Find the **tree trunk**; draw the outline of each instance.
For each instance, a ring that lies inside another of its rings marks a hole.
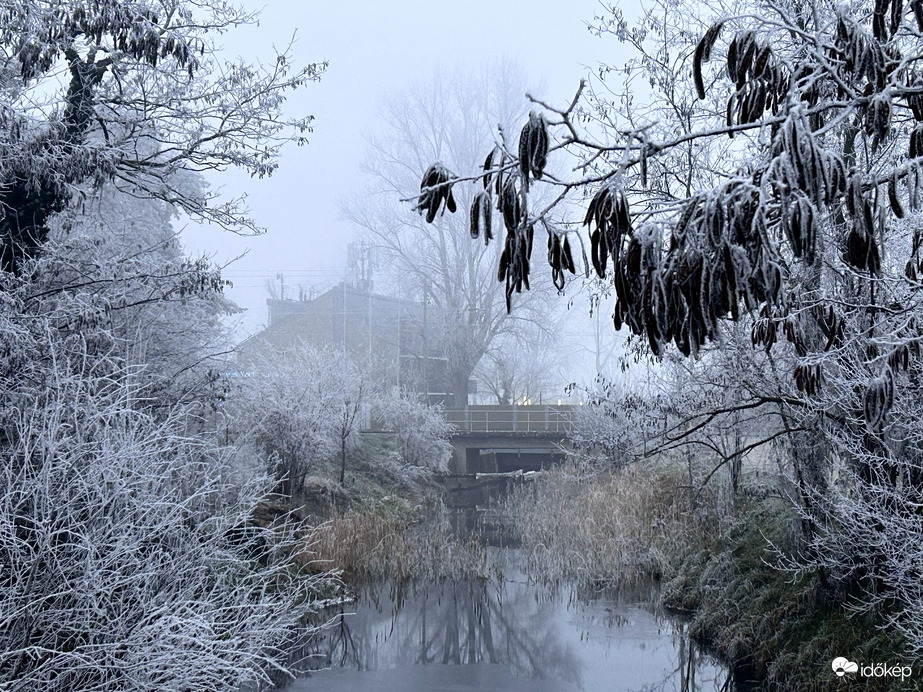
[[[452,387],[452,395],[449,400],[454,408],[466,408],[468,404],[469,386],[469,377],[470,373],[455,371],[450,379],[450,383]]]
[[[340,449],[341,463],[340,476],[339,481],[342,486],[345,480],[346,454],[346,436],[341,436],[341,451]]]

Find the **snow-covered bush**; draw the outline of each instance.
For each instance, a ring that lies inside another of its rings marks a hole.
[[[279,349],[264,343],[248,352],[246,363],[248,374],[233,393],[229,408],[238,420],[238,432],[255,443],[268,460],[274,461],[284,494],[291,495],[300,491],[309,472],[319,463],[341,456],[341,483],[347,452],[359,444],[359,419],[370,384],[358,367],[344,353],[330,349],[322,349],[300,342],[287,349]]]
[[[412,392],[398,391],[381,397],[377,401],[375,406],[376,414],[384,428],[395,431],[401,443],[401,458],[404,464],[434,471],[446,471],[453,446],[447,441],[453,429],[452,425],[446,422],[438,408],[422,402]]]
[[[236,690],[248,683],[266,683],[284,660],[282,650],[323,579],[299,574],[294,562],[302,540],[287,526],[259,526],[253,522],[254,509],[272,488],[272,478],[255,477],[245,484],[230,484],[231,454],[205,440],[185,435],[187,410],[178,410],[161,421],[145,410],[127,373],[94,374],[97,364],[89,360],[81,372],[50,366],[48,389],[7,419],[6,444],[0,446],[0,689],[17,691],[126,690]]]

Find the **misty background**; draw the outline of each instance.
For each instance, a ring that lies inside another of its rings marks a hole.
[[[530,108],[525,93],[558,106],[571,100],[581,79],[595,72],[602,61],[613,63],[622,48],[611,36],[598,38],[589,27],[605,6],[596,0],[580,0],[565,8],[554,2],[488,2],[481,0],[460,6],[439,7],[425,2],[380,3],[243,3],[260,14],[259,24],[225,34],[224,50],[229,58],[271,59],[270,45],[281,51],[291,42],[294,64],[325,60],[330,63],[320,82],[292,93],[285,105],[287,114],[315,116],[308,146],[285,145],[277,172],[260,180],[235,169],[211,175],[209,183],[225,197],[245,195],[253,218],[267,233],[245,236],[180,219],[181,237],[189,254],[207,256],[226,267],[222,275],[233,283],[225,294],[244,311],[231,320],[236,341],[258,332],[268,324],[266,303],[271,287],[278,294],[284,284],[285,298],[297,298],[300,291],[317,294],[345,279],[348,245],[360,236],[356,224],[344,217],[343,204],[360,196],[371,180],[364,166],[372,141],[388,135],[381,116],[388,99],[440,81],[449,89],[454,74],[482,75],[481,85],[501,70],[509,70],[524,83],[511,95],[525,114]],[[562,382],[594,376],[593,341],[601,335],[613,345],[618,340],[605,309],[590,319],[578,277],[550,307],[567,320],[568,365],[559,372]],[[536,277],[550,284],[549,272],[543,265]],[[406,203],[401,211],[412,216],[412,204]],[[373,290],[393,293],[378,282]],[[570,319],[567,299],[575,298]],[[495,125],[481,136],[495,135]]]

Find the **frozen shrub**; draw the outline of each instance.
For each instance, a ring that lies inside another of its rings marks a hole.
[[[255,508],[271,488],[272,480],[260,475],[242,484],[229,483],[230,454],[205,440],[184,435],[186,410],[157,420],[140,405],[126,375],[96,378],[91,372],[50,371],[53,386],[14,416],[9,443],[0,448],[0,689],[18,690],[238,690],[243,684],[268,683],[270,673],[281,669],[282,651],[301,615],[310,608],[311,595],[325,579],[300,575],[293,565],[300,539],[288,525],[261,526],[252,521]]]

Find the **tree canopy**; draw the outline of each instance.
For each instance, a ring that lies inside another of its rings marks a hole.
[[[237,201],[219,202],[204,189],[199,173],[238,165],[255,175],[269,175],[284,141],[302,141],[311,118],[289,118],[281,112],[285,91],[317,78],[324,66],[292,67],[284,54],[265,67],[225,61],[213,40],[219,33],[255,18],[223,0],[12,0],[0,6],[0,689],[232,690],[269,684],[286,669],[283,648],[329,578],[308,576],[297,558],[305,539],[290,522],[256,519],[276,481],[269,473],[218,440],[213,415],[220,399],[221,314],[234,308],[223,298],[220,271],[205,259],[185,258],[171,223],[179,211],[235,229],[256,228]]]
[[[559,108],[538,99],[516,142],[499,139],[481,169],[448,176],[437,163],[423,175],[417,208],[438,221],[451,190],[470,183],[481,189],[471,208],[471,232],[487,230],[487,219],[496,212],[506,230],[498,271],[509,298],[534,283],[533,235],[545,230],[553,282],[559,283],[565,272],[592,271],[615,298],[613,327],[627,327],[636,347],[656,357],[697,357],[701,393],[668,430],[662,446],[671,447],[734,415],[759,413],[768,424],[719,458],[719,468],[760,445],[784,444],[795,500],[805,516],[805,552],[795,562],[818,569],[844,592],[859,585],[856,608],[888,611],[917,647],[923,639],[915,577],[921,565],[911,530],[923,492],[919,419],[921,318],[921,188],[923,176],[923,3],[897,0],[855,1],[843,4],[768,0],[710,4],[707,13],[675,0],[659,0],[633,25],[614,7],[597,19],[596,30],[629,46],[634,56],[623,66],[601,66],[598,79],[581,85],[572,101]],[[568,176],[550,175],[545,167],[568,153],[576,164]],[[540,189],[552,190],[549,203],[535,203]]]
[[[396,289],[432,306],[433,322],[443,323],[432,330],[433,352],[446,356],[450,390],[454,395],[453,406],[464,407],[468,402],[468,383],[480,361],[521,336],[534,337],[554,321],[547,291],[541,291],[541,306],[529,305],[511,315],[504,308],[503,290],[495,280],[496,246],[470,242],[468,222],[459,215],[436,215],[443,204],[469,206],[475,193],[468,189],[457,189],[457,197],[448,198],[448,187],[435,188],[420,201],[423,218],[408,214],[397,198],[413,193],[419,168],[437,156],[445,161],[432,171],[435,176],[450,176],[449,168],[462,170],[480,165],[480,148],[490,142],[490,130],[498,124],[510,129],[524,110],[520,94],[526,79],[517,67],[504,63],[478,70],[437,71],[407,92],[394,94],[381,106],[383,131],[372,141],[364,165],[369,178],[363,194],[346,202],[345,213],[360,229],[381,258],[382,277]]]
[[[0,79],[6,96],[0,105],[0,141],[4,154],[0,167],[0,268],[14,272],[20,260],[34,256],[47,236],[47,219],[81,194],[80,185],[108,182],[131,194],[164,199],[192,216],[235,229],[257,229],[237,199],[213,203],[208,195],[191,195],[176,183],[176,171],[220,170],[233,165],[261,177],[274,171],[280,146],[286,141],[304,142],[312,117],[288,117],[281,112],[286,92],[318,78],[326,66],[322,62],[294,68],[287,53],[278,54],[268,66],[229,61],[219,54],[213,38],[228,29],[255,21],[254,15],[223,0],[188,3],[177,0],[111,0],[64,3],[59,0],[13,0],[0,9]]]

